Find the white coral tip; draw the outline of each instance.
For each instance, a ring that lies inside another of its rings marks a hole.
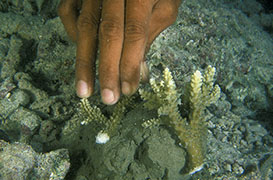
[[[194,74],[195,77],[199,79],[202,79],[202,75],[200,71],[198,70],[196,70]]]

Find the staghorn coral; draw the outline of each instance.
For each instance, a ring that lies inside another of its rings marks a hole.
[[[192,174],[202,169],[205,157],[205,150],[206,134],[207,130],[204,118],[205,118],[204,113],[205,108],[219,99],[220,93],[220,88],[218,85],[214,85],[215,68],[208,66],[203,77],[199,70],[192,75],[189,90],[188,103],[186,99],[182,104],[189,104],[189,113],[188,118],[183,118],[180,114],[178,107],[181,103],[172,75],[167,67],[164,71],[163,78],[160,82],[156,82],[155,79],[151,79],[150,82],[152,89],[151,93],[140,88],[139,92],[142,98],[146,101],[144,106],[150,109],[157,109],[158,117],[143,123],[144,127],[149,127],[164,121],[165,122],[174,128],[181,142],[187,150],[188,154],[188,170],[190,174]],[[162,117],[167,117],[167,121]]]
[[[110,138],[110,137],[114,135],[117,129],[117,127],[119,123],[124,116],[127,105],[128,106],[132,105],[132,103],[133,97],[123,97],[115,106],[113,112],[109,118],[104,115],[99,107],[90,104],[89,100],[85,98],[81,99],[78,110],[77,118],[69,122],[68,123],[65,127],[63,131],[64,134],[67,135],[79,130],[81,126],[87,125],[91,123],[95,123],[101,129],[98,133],[96,137],[96,143],[101,144],[107,143]]]

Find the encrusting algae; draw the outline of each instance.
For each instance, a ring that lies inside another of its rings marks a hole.
[[[190,84],[188,102],[183,102],[183,104],[189,103],[189,113],[188,118],[183,118],[180,114],[178,107],[181,103],[173,78],[168,68],[164,69],[163,80],[157,82],[153,79],[149,80],[152,88],[152,92],[148,92],[141,89],[139,91],[141,97],[146,101],[144,106],[151,110],[156,109],[159,117],[152,119],[143,123],[143,127],[149,127],[159,123],[166,123],[174,129],[182,144],[186,149],[188,153],[188,167],[187,171],[191,174],[201,170],[203,168],[205,156],[205,149],[207,128],[205,122],[204,110],[212,103],[216,102],[220,96],[220,88],[218,85],[214,85],[215,68],[208,66],[203,77],[200,71],[197,71],[192,75]],[[163,118],[163,117],[167,117],[167,121]]]

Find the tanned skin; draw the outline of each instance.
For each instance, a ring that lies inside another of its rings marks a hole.
[[[181,0],[61,0],[58,10],[58,13],[69,36],[77,44],[76,61],[76,89],[78,97],[85,98],[91,96],[94,91],[95,67],[95,59],[98,48],[100,52],[99,63],[99,79],[101,96],[104,103],[110,105],[115,104],[118,100],[121,94],[128,95],[132,95],[137,89],[141,78],[144,81],[148,79],[148,69],[144,60],[144,56],[155,38],[159,35],[159,33],[172,24],[176,19]],[[143,76],[140,78],[140,73]]]

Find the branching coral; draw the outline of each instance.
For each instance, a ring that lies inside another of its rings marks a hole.
[[[149,80],[152,88],[152,92],[147,92],[142,89],[138,90],[142,98],[146,101],[145,106],[149,109],[157,109],[158,114],[158,118],[150,120],[144,123],[144,126],[151,126],[159,122],[162,122],[163,117],[168,117],[167,123],[174,128],[181,142],[187,150],[188,154],[188,170],[190,174],[192,174],[202,169],[205,157],[205,146],[207,129],[205,125],[204,116],[204,109],[219,99],[220,93],[220,88],[218,85],[214,85],[215,68],[208,66],[203,77],[200,71],[196,71],[191,77],[189,97],[188,97],[190,106],[188,118],[183,118],[180,113],[178,106],[181,102],[172,76],[168,68],[164,69],[163,80],[157,82],[153,79]],[[188,102],[182,102],[185,104]]]
[[[125,113],[126,107],[127,106],[131,104],[133,98],[131,97],[123,97],[115,106],[112,115],[108,118],[105,116],[97,106],[91,106],[89,102],[86,98],[81,99],[79,111],[80,116],[83,120],[81,121],[81,125],[85,125],[90,123],[93,122],[100,124],[99,125],[102,129],[98,134],[96,137],[96,142],[100,144],[102,144],[106,143],[115,132],[120,121],[123,117]]]

